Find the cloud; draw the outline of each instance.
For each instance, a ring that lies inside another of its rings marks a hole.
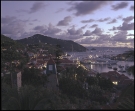
[[[13,17],[7,16],[6,17],[2,17],[1,20],[2,25],[3,24],[7,24],[14,21],[15,19],[16,21],[16,17],[12,16]]]
[[[120,9],[126,8],[128,5],[128,3],[126,2],[122,2],[115,5],[112,5],[112,10],[115,10],[116,11]]]
[[[109,17],[106,18],[97,20],[98,22],[102,22],[107,21],[111,18]]]
[[[62,31],[62,30],[54,26],[50,23],[49,24],[47,30],[46,29],[45,34],[49,34],[53,35],[58,33]]]
[[[86,25],[85,25],[80,28],[83,29],[84,29],[88,26]]]
[[[34,13],[40,10],[46,6],[44,3],[40,2],[35,2],[31,8],[30,9],[29,13]]]
[[[122,19],[123,18],[122,15],[120,15],[116,18],[118,19]]]
[[[29,11],[24,9],[20,9],[15,11],[18,13],[23,12],[28,13]]]
[[[77,41],[81,44],[85,44],[98,45],[106,45],[107,46],[111,40],[110,35],[108,34],[101,34],[100,36],[96,35],[95,36],[91,35],[88,37],[86,37],[82,39],[79,41]]]
[[[71,16],[68,16],[66,17],[62,20],[58,22],[57,26],[65,26],[69,25],[69,21],[70,23],[72,19]]]
[[[117,26],[116,28],[114,25],[112,29],[107,29],[111,31],[117,30]]]
[[[45,30],[45,27],[43,26],[37,26],[32,29],[34,30]]]
[[[123,22],[122,26],[117,27],[118,30],[134,30],[134,23],[130,23],[128,24],[127,22]]]
[[[98,26],[97,24],[92,24],[94,25],[90,26],[90,28],[94,28]]]
[[[34,13],[44,8],[46,7],[44,6],[48,6],[42,2],[35,2],[29,10],[22,9],[18,10],[15,11],[19,13],[21,12],[25,12],[29,14]]]
[[[85,36],[90,36],[91,34],[90,30],[88,30],[82,35]]]
[[[134,6],[132,6],[131,5],[130,10],[134,11]]]
[[[73,27],[73,28],[67,30],[70,35],[83,35],[83,32],[81,28],[77,30]]]
[[[38,19],[33,19],[35,20],[31,20],[34,21],[38,21]]]
[[[83,20],[80,22],[84,23],[88,23],[96,21],[94,19],[90,19],[88,20]]]
[[[111,20],[111,21],[106,24],[109,24],[116,23],[117,21],[118,20],[115,19]]]
[[[62,30],[54,26],[50,23],[49,24],[47,27],[46,25],[42,26],[37,26],[32,29],[38,33],[40,33],[46,35],[52,36],[56,34],[61,32]]]
[[[126,36],[134,36],[134,34],[129,34]]]
[[[84,1],[82,2],[77,3],[73,3],[69,4],[72,6],[67,10],[70,11],[75,10],[76,11],[75,15],[77,16],[91,14],[97,10],[98,10],[104,6],[109,2],[107,1]]]
[[[113,36],[109,34],[104,34],[100,33],[100,35],[91,35],[88,37],[83,38],[77,41],[78,43],[83,44],[91,45],[96,46],[108,46],[106,47],[110,46],[112,47],[116,46],[120,46],[120,44],[123,44],[123,46],[133,46],[134,44],[134,38],[129,38],[128,40],[127,36],[129,35],[129,36],[132,35],[133,37],[133,34],[129,34],[127,35],[127,31],[118,31],[117,34],[116,32],[114,36]],[[87,32],[86,30],[85,34]],[[89,34],[90,34],[90,33],[88,30]]]
[[[29,23],[29,25],[33,25],[33,23]]]
[[[54,13],[58,13],[63,11],[64,9],[65,8],[61,8],[59,9]]]
[[[99,35],[101,35],[103,31],[102,32],[101,28],[96,27],[94,31],[92,31],[92,34]]]
[[[14,39],[16,39],[20,37],[22,33],[26,32],[25,31],[25,28],[26,24],[24,23],[27,23],[22,20],[18,19],[15,17],[5,16],[7,17],[2,17],[1,20],[1,33],[5,35],[7,35],[13,38]]]
[[[123,18],[123,21],[127,23],[134,19],[134,16],[128,16],[130,17]]]
[[[110,38],[114,41],[119,42],[125,42],[127,39],[127,31],[119,31],[117,34]]]
[[[129,46],[133,46],[134,44],[134,38],[130,38],[126,37],[130,35],[126,33],[128,32],[126,31],[118,31],[115,35],[111,37],[112,41],[112,44],[116,45],[114,46],[118,45],[122,45],[126,47]]]
[[[129,30],[134,30],[134,23],[126,23],[129,22],[130,19],[127,19],[126,17],[125,21],[127,22],[123,22],[123,24],[117,27],[113,26],[113,28],[108,30],[111,30],[109,31],[120,30],[126,31]]]
[[[80,22],[85,23],[90,23],[95,21],[102,22],[107,21],[111,18],[109,17],[103,19],[102,18],[97,20],[91,19],[87,20],[83,20]]]

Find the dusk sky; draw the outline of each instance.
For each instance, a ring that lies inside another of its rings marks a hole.
[[[40,34],[49,36],[53,38],[63,39],[68,40],[72,40],[84,46],[95,46],[120,47],[118,46],[125,47],[134,47],[134,1],[1,1],[1,33],[13,39],[20,39],[29,37],[35,34]]]

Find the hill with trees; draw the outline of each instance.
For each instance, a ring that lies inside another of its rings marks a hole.
[[[73,48],[73,51],[81,52],[82,51],[86,51],[86,48],[81,45],[74,42],[70,40],[65,40],[53,38],[39,34],[36,34],[30,37],[18,40],[15,41],[25,44],[36,44],[40,42],[43,43],[47,44],[56,45],[58,44],[62,47],[63,51],[72,51]]]

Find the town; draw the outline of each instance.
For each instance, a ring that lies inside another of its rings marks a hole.
[[[5,85],[5,83],[12,87],[17,89],[17,92],[20,92],[22,87],[23,88],[30,85],[35,88],[40,87],[42,89],[61,95],[66,94],[71,100],[74,99],[77,101],[81,101],[80,103],[76,102],[72,103],[72,102],[67,103],[70,104],[67,109],[76,109],[80,108],[81,103],[81,109],[116,109],[122,105],[126,103],[119,103],[123,101],[124,97],[123,95],[128,99],[128,93],[131,93],[134,85],[134,80],[127,77],[123,74],[120,74],[114,70],[115,71],[110,71],[106,73],[98,73],[86,67],[83,61],[75,60],[74,61],[69,59],[67,54],[61,50],[61,46],[57,44],[56,46],[49,44],[44,44],[39,42],[38,44],[27,44],[25,47],[18,44],[8,38],[8,39],[2,35],[5,41],[2,42],[1,52],[2,54],[2,65],[1,70],[2,84]],[[67,107],[66,105],[59,107],[55,104],[59,110]],[[3,85],[2,91],[4,94],[5,90]],[[124,94],[124,90],[126,90],[126,94]],[[132,99],[129,101],[132,101],[133,97],[129,97]],[[45,109],[49,109],[47,106]],[[18,45],[18,47],[14,47]]]

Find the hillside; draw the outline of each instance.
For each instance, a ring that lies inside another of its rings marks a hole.
[[[72,47],[73,47],[73,51],[81,52],[82,51],[86,51],[86,48],[82,46],[81,45],[74,42],[70,40],[65,40],[57,39],[53,38],[38,34],[34,35],[30,37],[18,40],[16,41],[24,44],[35,44],[40,43],[38,42],[45,43],[54,45],[58,44],[61,45],[62,49],[63,47],[63,51],[72,51]]]
[[[24,48],[24,45],[21,44],[10,38],[6,36],[1,34],[1,48],[8,48],[12,47],[12,49],[20,48]]]
[[[24,46],[21,44],[8,37],[6,37],[6,36],[1,34],[1,62],[6,61],[7,62],[8,61],[17,60],[21,58],[21,54],[15,50],[20,49],[24,49]]]

